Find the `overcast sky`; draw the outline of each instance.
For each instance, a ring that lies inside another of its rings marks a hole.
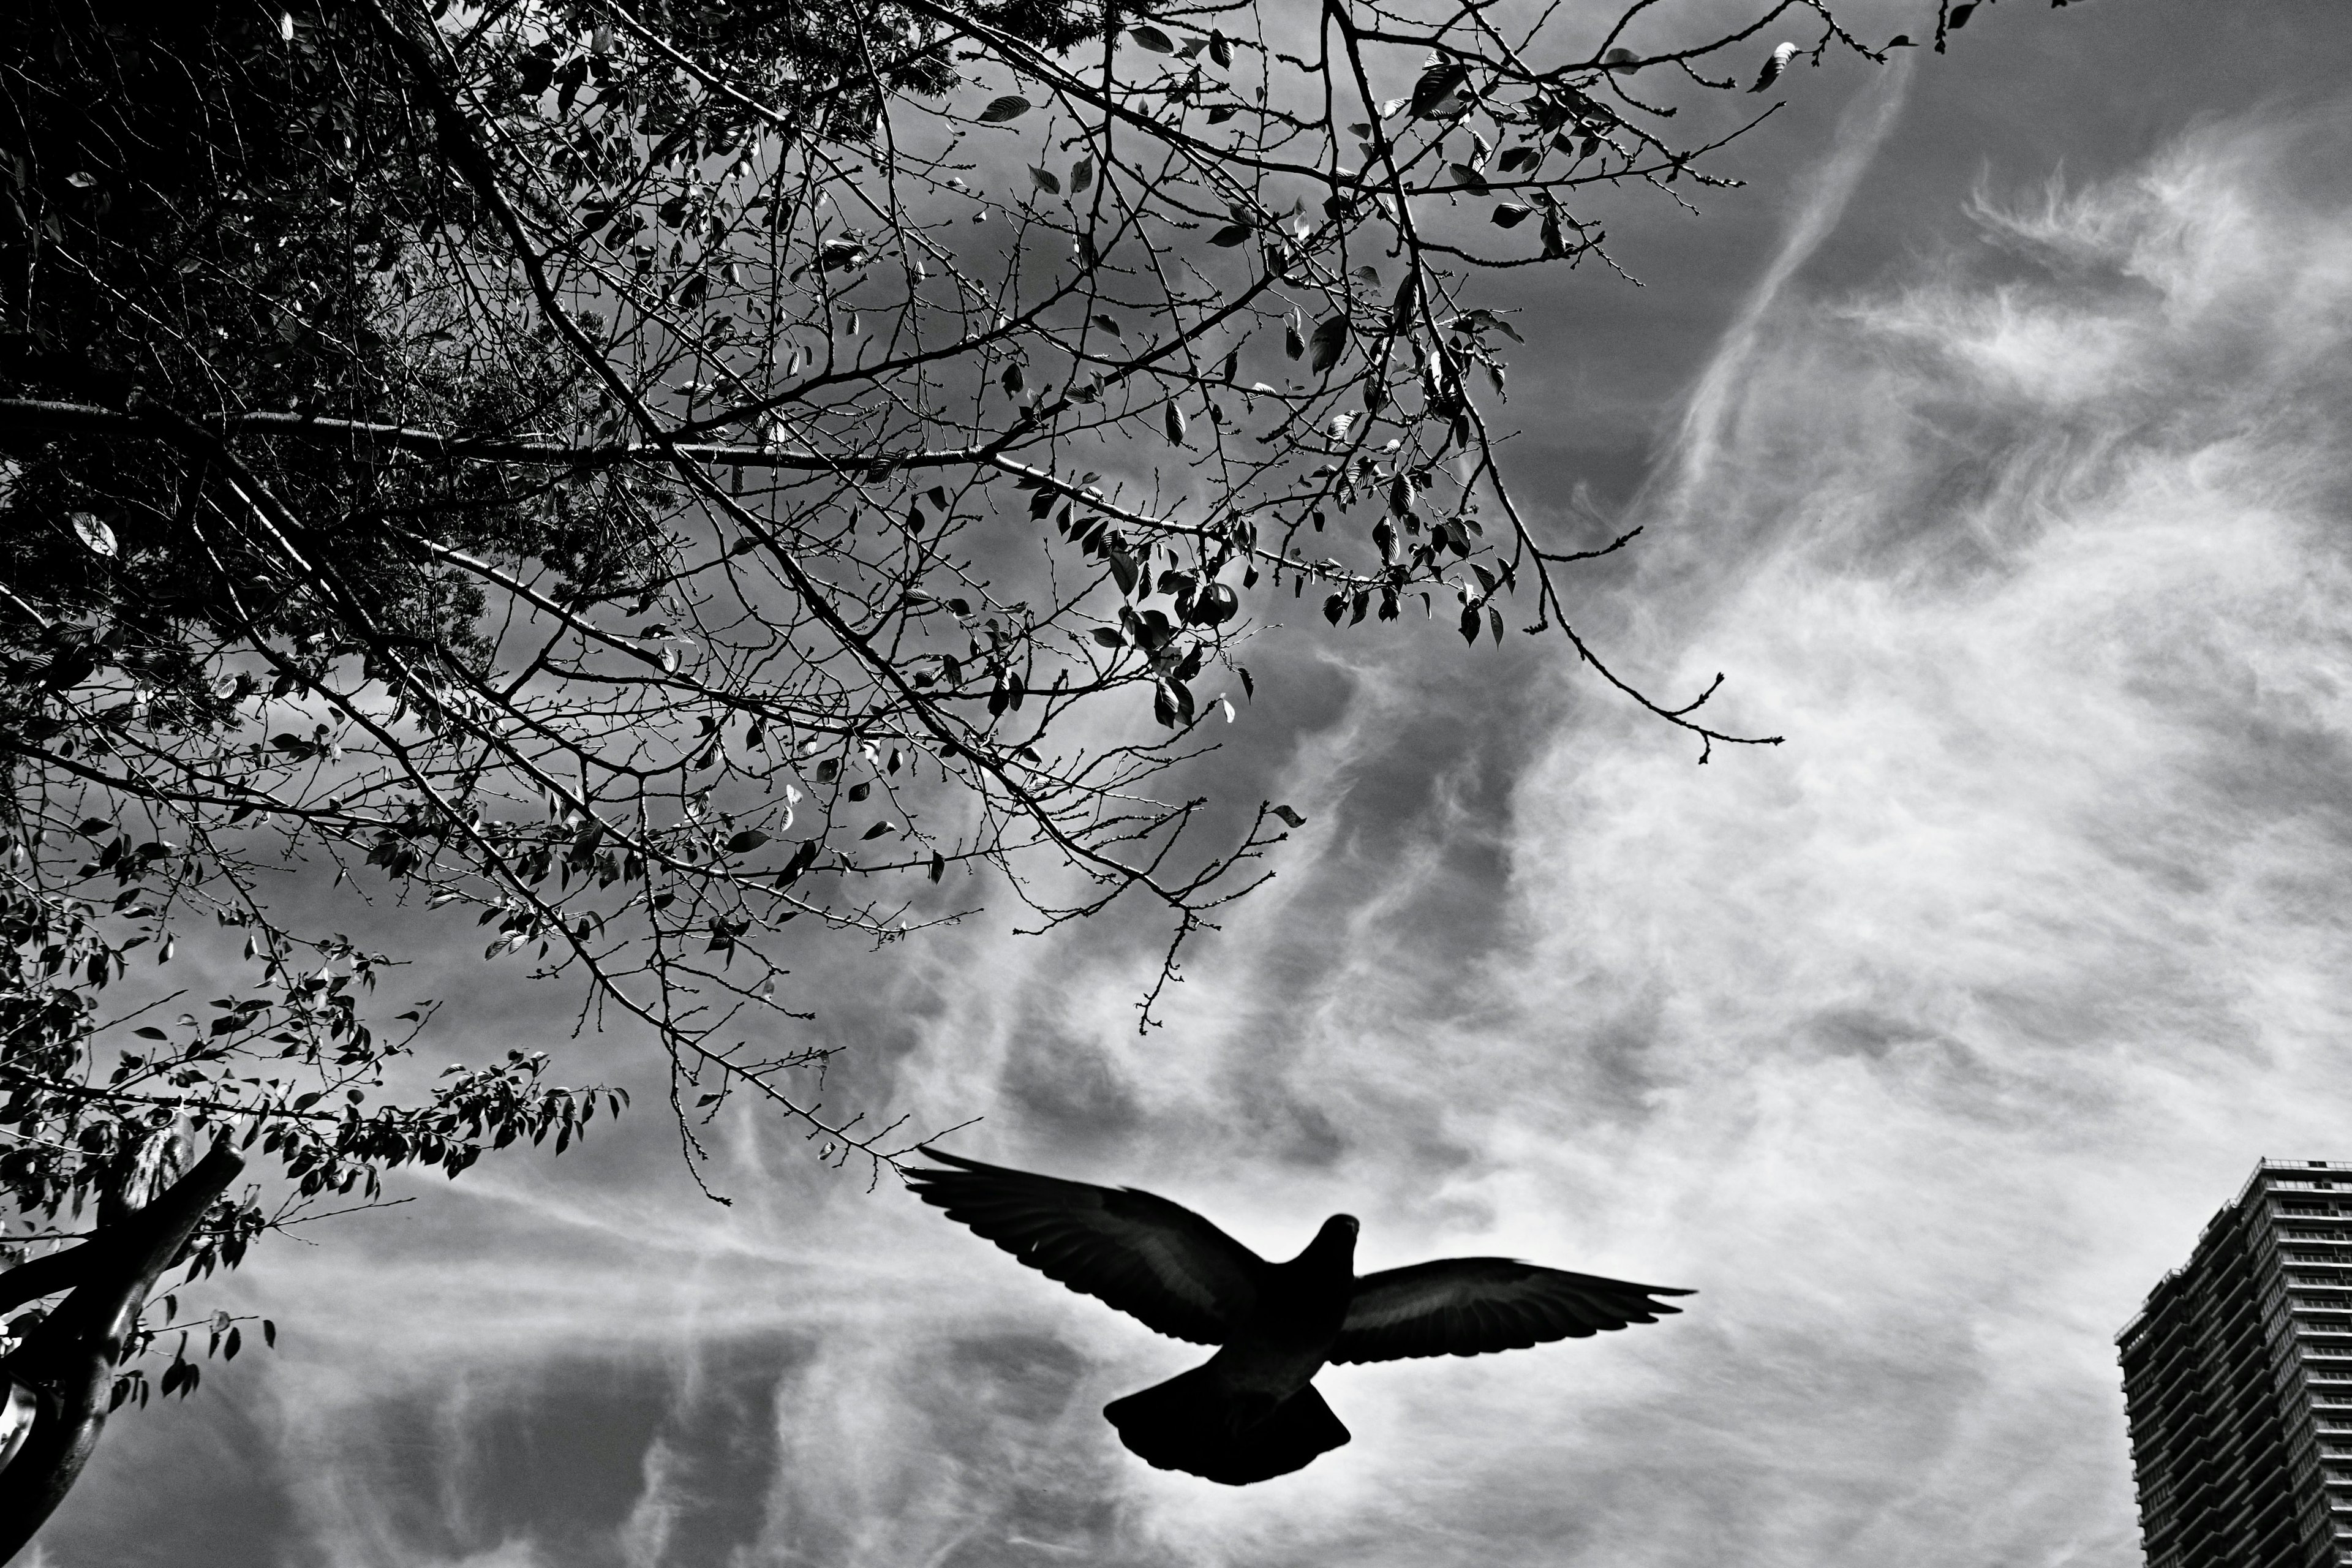
[[[851,1047],[828,1098],[908,1111],[971,1155],[1163,1193],[1284,1257],[1335,1209],[1362,1216],[1361,1268],[1495,1252],[1699,1290],[1677,1320],[1501,1357],[1330,1370],[1318,1384],[1355,1440],[1297,1475],[1240,1491],[1149,1469],[1119,1447],[1098,1407],[1200,1357],[1031,1273],[897,1189],[817,1169],[788,1129],[727,1123],[709,1205],[687,1182],[656,1100],[562,1160],[493,1161],[415,1204],[268,1244],[217,1299],[282,1321],[281,1350],[211,1371],[195,1399],[121,1418],[37,1554],[44,1568],[298,1564],[355,1568],[1167,1564],[2123,1568],[2140,1561],[2113,1336],[2261,1155],[2352,1158],[2352,98],[2342,86],[2352,18],[2339,0],[2013,0],[1982,9],[1950,56],[1791,74],[1792,110],[1735,158],[1748,189],[1614,222],[1639,290],[1596,272],[1543,285],[1513,377],[1517,478],[1551,529],[1643,524],[1645,550],[1585,584],[1589,629],[1663,697],[1726,673],[1725,716],[1790,742],[1712,761],[1595,690],[1554,643],[1465,650],[1446,626],[1271,634],[1217,787],[1306,813],[1274,881],[1193,953],[1161,1032],[1133,1036],[1150,931],[1124,926],[1023,940],[992,920],[872,956],[813,943],[800,963],[816,1040]],[[459,962],[415,984],[454,999],[450,1057],[561,1038],[564,997],[503,989]],[[1918,5],[1853,9],[1916,34]]]

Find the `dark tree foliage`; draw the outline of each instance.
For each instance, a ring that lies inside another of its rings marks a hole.
[[[1083,0],[754,0],[107,4],[26,0],[0,17],[0,1167],[33,1268],[88,1215],[132,1215],[215,1140],[261,1158],[189,1231],[181,1259],[200,1274],[318,1204],[369,1201],[394,1166],[461,1171],[490,1147],[577,1137],[620,1093],[554,1083],[552,1046],[426,1079],[404,1062],[430,1010],[380,1020],[363,1005],[387,958],[285,914],[267,869],[331,868],[336,889],[476,923],[486,954],[580,986],[578,1026],[638,1031],[658,1053],[690,1169],[701,1121],[738,1093],[803,1122],[828,1156],[891,1160],[893,1131],[808,1098],[814,1053],[766,1045],[793,1003],[783,957],[812,930],[890,942],[1008,891],[1046,929],[1131,899],[1164,910],[1172,940],[1142,1011],[1147,1027],[1186,936],[1252,885],[1297,812],[1268,802],[1206,844],[1202,799],[1163,795],[1253,690],[1239,659],[1261,616],[1293,600],[1338,626],[1440,614],[1472,645],[1502,640],[1513,617],[1700,748],[1748,741],[1615,672],[1574,629],[1570,572],[1586,558],[1518,506],[1495,452],[1512,321],[1475,291],[1496,270],[1613,263],[1590,201],[1718,186],[1709,155],[1769,116],[1795,66],[1885,51],[1848,34],[1824,0],[1758,0],[1746,11],[1641,0],[1602,29],[1495,6],[1372,0],[1104,8]],[[191,1002],[170,984],[180,942],[249,976],[245,994]],[[178,1326],[142,1318],[122,1350]]]

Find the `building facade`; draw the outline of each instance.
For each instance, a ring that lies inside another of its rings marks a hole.
[[[2314,1568],[2352,1563],[2352,1163],[2264,1159],[2233,1202],[2207,1224],[2187,1264],[2165,1277],[2118,1338],[2146,1556],[2149,1568]]]

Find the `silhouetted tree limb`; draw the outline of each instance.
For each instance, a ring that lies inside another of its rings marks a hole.
[[[0,1562],[24,1547],[71,1488],[94,1448],[108,1415],[116,1370],[158,1277],[180,1256],[204,1216],[243,1168],[243,1161],[219,1143],[149,1205],[107,1219],[82,1247],[21,1266],[0,1278],[0,1300],[70,1291],[0,1363],[0,1381],[31,1389],[37,1411],[29,1436],[0,1476]]]

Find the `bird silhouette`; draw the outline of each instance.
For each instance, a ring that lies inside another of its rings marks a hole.
[[[1189,1209],[1140,1189],[1105,1187],[985,1164],[923,1146],[922,1153],[950,1168],[907,1171],[908,1184],[921,1198],[1046,1276],[1129,1313],[1162,1335],[1220,1348],[1206,1363],[1106,1405],[1104,1413],[1128,1447],[1150,1464],[1238,1487],[1295,1471],[1351,1437],[1311,1384],[1325,1364],[1499,1352],[1647,1322],[1680,1310],[1651,1298],[1693,1293],[1558,1270],[1496,1257],[1443,1259],[1358,1277],[1352,1266],[1359,1220],[1344,1214],[1328,1219],[1304,1251],[1286,1263],[1269,1263]]]

